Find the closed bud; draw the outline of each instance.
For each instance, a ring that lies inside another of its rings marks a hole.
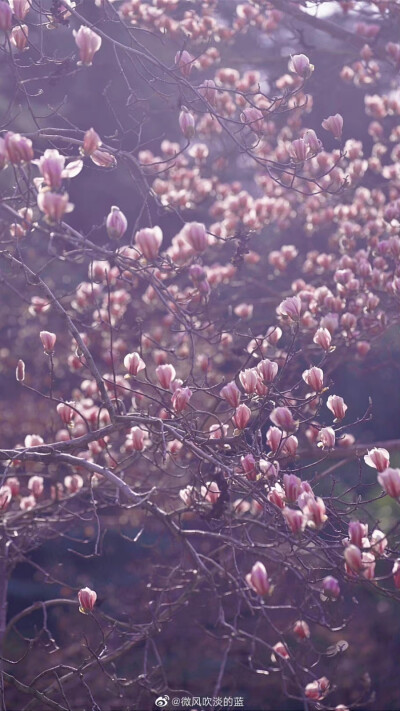
[[[231,381],[222,388],[220,393],[221,397],[225,399],[232,408],[236,408],[240,405],[241,394],[239,389],[234,381]]]
[[[187,224],[184,231],[186,240],[190,244],[194,251],[200,254],[205,251],[208,245],[208,238],[204,223],[193,222]]]
[[[260,596],[265,596],[269,594],[271,587],[270,581],[269,581],[266,569],[262,562],[259,561],[254,564],[250,573],[246,575],[246,582],[250,588]]]
[[[0,0],[0,29],[4,32],[9,32],[11,28],[12,24],[12,10],[9,4],[3,0]]]
[[[342,397],[334,395],[329,396],[326,404],[329,410],[334,414],[335,420],[342,420],[345,416],[347,409],[348,409]]]
[[[186,78],[188,78],[191,72],[193,65],[194,59],[192,55],[186,50],[182,50],[177,52],[175,56],[175,64],[179,69],[182,75]]]
[[[16,380],[19,382],[23,382],[25,379],[25,365],[24,361],[20,359],[17,364],[16,373]]]
[[[134,352],[126,355],[124,359],[124,366],[128,372],[129,375],[135,376],[142,370],[147,366],[141,357],[138,352]]]
[[[374,447],[372,450],[368,451],[368,453],[364,456],[364,460],[367,465],[376,469],[380,473],[387,469],[390,463],[390,457],[389,453],[386,449],[382,448],[378,448]]]
[[[81,151],[85,156],[90,156],[98,150],[102,144],[101,140],[99,136],[93,128],[91,128],[85,132],[84,137],[83,143]]]
[[[192,391],[187,387],[180,387],[175,390],[172,396],[171,400],[173,408],[177,413],[183,412],[186,408],[192,395]]]
[[[340,596],[340,586],[338,580],[332,576],[326,576],[323,580],[323,592],[327,598],[336,599]]]
[[[49,355],[53,353],[56,341],[56,334],[46,331],[41,331],[39,335],[44,349],[44,352]]]
[[[100,48],[102,43],[102,38],[87,26],[81,26],[78,31],[73,30],[73,35],[75,39],[75,42],[79,50],[80,58],[80,63],[90,67],[92,63],[94,55]]]
[[[299,640],[302,640],[310,638],[310,634],[311,636],[309,625],[303,620],[299,620],[294,623],[293,631],[296,636]]]
[[[232,419],[237,429],[244,430],[248,424],[250,420],[251,416],[251,410],[244,404],[242,404],[237,407],[234,415]]]
[[[179,124],[181,131],[185,138],[189,140],[194,136],[195,132],[195,121],[193,116],[187,109],[183,109],[179,115]]]
[[[138,231],[135,236],[135,242],[138,248],[146,259],[150,261],[157,258],[163,239],[163,234],[160,227],[156,226],[152,228],[144,228]]]
[[[165,389],[169,389],[172,382],[176,376],[176,372],[174,366],[171,364],[167,364],[163,365],[159,365],[156,369],[156,375],[161,386]]]
[[[302,377],[306,384],[316,393],[322,392],[323,386],[323,381],[324,375],[323,370],[315,366],[307,370],[302,373]]]
[[[88,614],[93,611],[97,598],[96,592],[87,587],[82,589],[78,593],[78,597],[80,608],[79,606],[79,611],[84,614]]]
[[[326,130],[332,133],[335,139],[340,140],[342,135],[343,125],[343,117],[337,113],[337,114],[330,116],[322,121],[322,127]]]
[[[395,499],[400,499],[400,469],[388,468],[382,472],[378,474],[378,481],[384,491],[390,496]]]
[[[111,211],[108,215],[106,221],[106,227],[107,233],[110,239],[114,239],[118,240],[122,238],[126,231],[128,226],[127,219],[122,211],[116,206],[112,206]]]

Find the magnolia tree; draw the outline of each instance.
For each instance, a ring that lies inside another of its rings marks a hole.
[[[378,500],[400,500],[400,472],[392,455],[400,443],[365,441],[363,425],[373,417],[373,404],[364,412],[336,384],[344,364],[377,360],[385,332],[397,324],[400,300],[400,95],[398,91],[400,2],[393,0],[371,2],[175,0],[0,1],[1,65],[3,84],[0,166],[1,197],[2,383],[0,594],[1,709],[76,709],[151,709],[152,705],[216,709],[235,705],[249,708],[346,709],[385,704],[385,697],[353,663],[349,685],[341,659],[361,654],[362,638],[345,630],[362,595],[394,606],[400,590],[400,542],[396,512],[380,525]],[[117,541],[125,583],[107,558],[107,537]],[[345,93],[365,109],[351,125],[352,104],[340,98]],[[325,87],[326,56],[334,78],[334,87]],[[14,602],[17,580],[26,590],[22,604]],[[28,588],[32,581],[44,582],[38,596]]]

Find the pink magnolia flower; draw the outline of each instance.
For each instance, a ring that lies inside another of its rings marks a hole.
[[[363,539],[367,538],[368,534],[368,524],[363,524],[358,521],[350,521],[348,528],[349,538],[349,542],[354,545],[361,549],[363,546]]]
[[[149,440],[148,431],[138,426],[135,426],[130,429],[126,439],[125,447],[127,451],[144,451],[145,447]]]
[[[322,127],[326,130],[332,133],[335,139],[339,140],[342,136],[343,124],[343,118],[338,112],[337,114],[330,116],[322,121]]]
[[[216,102],[217,94],[217,88],[215,82],[211,79],[206,79],[203,83],[199,88],[199,93],[210,105],[214,106]]]
[[[90,587],[85,587],[78,592],[78,597],[80,608],[79,606],[79,611],[84,614],[88,614],[93,611],[97,598],[97,593],[89,588]]]
[[[73,408],[70,407],[68,403],[59,403],[56,408],[59,415],[62,421],[67,427],[70,426],[76,414]]]
[[[183,108],[179,115],[179,124],[181,131],[185,138],[189,140],[194,136],[195,132],[195,121],[193,116],[188,110]]]
[[[10,41],[11,45],[15,47],[20,52],[24,51],[27,47],[28,41],[28,37],[29,29],[27,25],[23,24],[21,26],[17,26],[12,28],[10,37]]]
[[[268,384],[272,382],[275,378],[278,372],[278,364],[268,359],[264,359],[257,364],[257,370],[260,376],[264,382]]]
[[[0,0],[0,28],[3,32],[7,32],[11,29],[12,23],[12,10],[9,4],[3,0]]]
[[[284,436],[282,430],[277,427],[270,427],[266,434],[266,441],[272,452],[276,452],[279,448],[282,442],[283,436]]]
[[[390,496],[395,499],[400,499],[400,469],[388,468],[387,469],[379,473],[377,478],[379,483],[384,491]]]
[[[283,509],[285,506],[285,492],[278,482],[269,492],[267,496],[269,501],[280,509]]]
[[[298,534],[304,531],[307,521],[305,517],[301,511],[285,507],[282,511],[282,515],[284,516],[286,523],[291,532],[295,534]]]
[[[277,642],[273,647],[273,654],[271,655],[272,661],[275,661],[276,655],[284,659],[289,659],[290,655],[288,651],[286,646],[281,642]]]
[[[344,555],[346,564],[346,568],[347,572],[361,572],[363,567],[362,554],[360,550],[357,546],[351,544],[344,550]]]
[[[145,258],[149,261],[156,259],[163,240],[163,234],[161,228],[157,226],[150,228],[144,228],[138,231],[135,236],[135,243]]]
[[[64,485],[68,494],[74,494],[81,490],[84,483],[82,477],[78,474],[74,474],[68,475],[64,478]]]
[[[222,388],[220,392],[221,397],[225,399],[232,408],[236,408],[240,405],[241,393],[235,382],[231,381]]]
[[[142,370],[147,366],[144,361],[141,357],[138,352],[132,352],[134,353],[127,354],[124,359],[124,366],[128,372],[129,375],[135,376]]]
[[[298,54],[292,56],[289,61],[289,70],[295,73],[304,79],[308,78],[314,70],[314,66],[310,62],[309,58],[303,54]]]
[[[364,460],[367,465],[376,469],[380,473],[387,469],[390,463],[390,457],[389,453],[386,449],[382,448],[378,448],[374,447],[372,450],[368,451],[368,453],[364,456]]]
[[[342,397],[336,395],[332,395],[328,397],[326,405],[329,410],[334,414],[335,420],[340,420],[344,418],[348,408],[344,401]]]
[[[320,446],[325,449],[333,449],[335,446],[335,432],[332,427],[327,427],[321,429],[318,434],[319,447]]]
[[[310,638],[311,635],[309,626],[306,621],[302,620],[297,620],[294,625],[293,630],[294,633],[298,639],[302,640]]]
[[[320,346],[323,350],[328,351],[331,346],[332,337],[330,331],[326,328],[319,328],[316,332],[313,338],[313,342]]]
[[[303,513],[307,520],[307,526],[313,529],[320,529],[327,520],[326,510],[324,502],[322,498],[310,495],[305,498],[306,503],[302,507]]]
[[[307,370],[302,373],[302,377],[305,382],[313,391],[317,393],[321,392],[323,388],[323,384],[324,374],[320,368],[314,366]]]
[[[10,0],[10,5],[16,19],[21,22],[24,20],[30,8],[30,4],[29,4],[28,0]]]
[[[277,427],[281,428],[287,432],[295,429],[296,425],[291,412],[288,407],[276,407],[270,414],[270,419]]]
[[[7,132],[4,139],[8,157],[11,163],[17,164],[30,162],[34,157],[33,149],[31,140],[17,133]],[[0,1],[3,6],[7,4],[1,0]]]
[[[296,295],[296,296],[285,298],[280,304],[277,309],[277,314],[282,317],[287,318],[292,321],[296,322],[300,319],[301,311],[302,306],[300,297]]]
[[[309,151],[309,144],[303,139],[299,138],[294,140],[289,146],[289,154],[292,159],[295,163],[303,163],[306,159],[308,155]]]
[[[181,50],[176,53],[175,58],[175,64],[179,69],[182,75],[186,78],[188,78],[191,72],[193,65],[194,59],[192,55],[186,50]]]
[[[69,202],[69,197],[67,193],[62,194],[53,192],[49,190],[42,190],[38,193],[37,202],[38,206],[41,212],[45,213],[45,220],[51,224],[59,223],[63,218],[65,214],[70,212],[74,209],[74,205]]]
[[[251,453],[241,457],[241,466],[246,475],[246,478],[251,481],[256,480],[257,474],[255,466],[256,462],[254,457]]]
[[[179,496],[183,503],[188,507],[192,505],[196,502],[197,497],[196,496],[196,492],[193,486],[188,486],[179,491]]]
[[[370,541],[371,545],[370,552],[374,554],[375,556],[379,557],[385,555],[385,551],[388,544],[387,536],[383,532],[378,529],[376,529],[372,532]]]
[[[244,430],[249,422],[251,417],[251,410],[244,404],[240,404],[236,409],[235,413],[232,419],[237,429]]]
[[[157,367],[155,371],[159,382],[161,386],[165,389],[169,389],[172,382],[176,376],[176,372],[174,366],[171,364],[162,364]]]
[[[330,682],[325,676],[306,685],[305,690],[305,696],[312,700],[322,700],[329,690]]]
[[[394,564],[392,570],[393,580],[396,588],[400,590],[400,559],[397,559]]]
[[[262,562],[258,561],[253,566],[251,572],[246,575],[246,582],[250,588],[260,596],[265,596],[269,594],[271,586],[267,573],[265,566]]]
[[[173,394],[171,399],[172,405],[175,411],[179,413],[183,412],[186,408],[192,395],[192,391],[187,387],[178,387]]]
[[[106,227],[107,233],[110,239],[114,239],[118,240],[122,238],[125,233],[127,229],[128,224],[127,219],[123,212],[116,206],[112,206],[111,210],[106,219]]]
[[[221,493],[218,486],[217,482],[209,482],[205,484],[207,485],[201,487],[200,492],[202,497],[209,503],[213,504],[213,505],[217,502],[219,498]]]
[[[96,33],[88,27],[82,25],[78,31],[73,30],[73,35],[75,39],[75,42],[79,50],[80,58],[80,63],[90,67],[92,63],[94,55],[100,48],[102,43],[102,38]]]
[[[244,109],[241,115],[241,121],[249,126],[255,133],[259,134],[263,132],[264,124],[264,116],[262,112],[255,107],[251,107]]]
[[[184,230],[185,238],[192,248],[199,254],[205,251],[208,245],[208,238],[204,223],[193,222],[191,223],[187,223]]]
[[[28,484],[28,488],[32,493],[35,499],[39,498],[43,492],[44,488],[44,481],[43,477],[35,475],[29,478]]]
[[[323,580],[322,584],[323,586],[323,592],[327,598],[336,599],[340,596],[340,586],[338,580],[332,576],[326,576]]]
[[[92,127],[85,132],[82,146],[81,151],[82,155],[90,156],[98,150],[102,144],[102,142],[99,136]]]
[[[239,374],[239,379],[244,389],[247,394],[251,394],[256,393],[259,380],[260,380],[258,372],[255,368],[251,368],[243,370]]]
[[[6,511],[12,498],[12,492],[10,487],[6,485],[0,487],[0,511]]]
[[[46,354],[50,354],[54,352],[54,349],[56,341],[56,334],[46,331],[41,331],[39,335],[45,352]]]
[[[20,482],[18,478],[16,477],[9,477],[6,481],[6,485],[10,488],[12,496],[15,497],[19,496],[20,490]]]

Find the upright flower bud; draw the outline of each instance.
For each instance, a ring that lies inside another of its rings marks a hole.
[[[44,349],[44,352],[49,355],[53,353],[56,341],[56,334],[46,331],[41,331],[39,335]]]
[[[39,498],[43,492],[44,488],[44,481],[43,477],[39,476],[31,476],[28,482],[28,488],[32,493],[35,499]]]
[[[38,161],[38,165],[40,172],[48,186],[53,190],[58,190],[62,184],[62,177],[65,161],[65,157],[61,155],[57,149],[46,149],[43,155]]]
[[[216,101],[217,97],[217,88],[215,82],[211,79],[206,79],[203,83],[199,88],[199,92],[201,95],[210,105],[215,106]]]
[[[107,233],[110,239],[114,239],[118,240],[122,238],[125,233],[127,229],[128,224],[127,219],[122,211],[116,206],[112,206],[110,212],[107,217],[106,222],[106,227]]]
[[[16,373],[16,380],[19,382],[23,382],[25,379],[25,365],[24,361],[20,359],[17,364]]]
[[[185,138],[189,140],[194,136],[195,132],[195,121],[193,115],[185,108],[183,108],[179,115],[179,124],[181,131]]]
[[[323,370],[315,366],[307,370],[302,373],[302,377],[306,384],[316,393],[322,392],[323,386],[323,381],[324,375]]]
[[[160,227],[156,226],[152,228],[145,228],[138,231],[135,236],[135,243],[145,258],[150,261],[157,258],[163,239],[163,234]]]
[[[185,227],[185,237],[187,241],[196,252],[200,254],[205,251],[208,245],[208,238],[205,227],[203,223],[194,222],[188,223]]]
[[[318,345],[324,350],[326,351],[330,350],[332,337],[331,334],[327,328],[319,328],[316,332],[313,338],[313,342]]]
[[[311,635],[309,626],[306,621],[302,620],[299,620],[294,623],[293,631],[296,636],[299,640],[302,640],[310,638],[310,634]]]
[[[271,586],[267,573],[265,566],[262,562],[258,561],[253,566],[251,572],[247,574],[245,578],[248,586],[256,593],[261,596],[266,596],[270,592]]]
[[[17,133],[7,132],[4,139],[5,141],[5,145],[10,162],[14,164],[27,163],[33,160],[34,155],[31,140]],[[9,6],[4,1],[0,0],[1,4]]]
[[[193,66],[194,58],[189,52],[185,50],[181,50],[176,53],[175,58],[175,64],[179,69],[182,75],[186,78],[188,78],[191,72]]]
[[[257,366],[257,370],[260,376],[264,382],[268,384],[272,382],[275,378],[278,372],[278,364],[268,359],[263,359],[265,360],[260,361]]]
[[[70,407],[68,403],[59,403],[57,406],[57,412],[65,426],[70,427],[75,417],[75,413],[74,409]]]
[[[15,18],[20,22],[24,20],[30,8],[30,4],[29,4],[28,0],[10,0],[10,5],[14,14]]]
[[[221,397],[225,399],[232,408],[236,408],[240,405],[241,393],[235,382],[231,381],[222,388],[220,392]]]
[[[327,598],[336,599],[340,596],[340,586],[338,580],[332,576],[326,576],[323,580],[323,592]]]
[[[87,587],[82,589],[78,593],[78,597],[80,608],[79,606],[79,611],[84,614],[88,614],[93,611],[97,598],[96,592]]]
[[[235,425],[238,430],[244,430],[248,424],[250,420],[251,416],[251,410],[244,404],[240,404],[236,409],[235,413],[232,419]]]
[[[172,382],[176,376],[176,372],[174,366],[171,364],[166,364],[160,365],[156,368],[156,375],[161,386],[165,389],[169,389]]]
[[[298,534],[305,530],[306,522],[307,522],[301,511],[292,509],[285,507],[282,511],[282,515],[284,516],[286,523],[290,530],[294,534]]]
[[[0,0],[0,29],[4,32],[9,32],[11,28],[12,24],[12,10],[9,4],[3,0]]]
[[[174,410],[178,413],[183,412],[186,408],[192,395],[192,391],[187,387],[181,387],[176,389],[172,396],[171,400]]]
[[[90,67],[92,63],[94,55],[100,48],[102,43],[102,38],[88,27],[84,26],[81,26],[78,31],[73,30],[73,35],[75,39],[75,42],[79,50],[80,58],[80,63]]]
[[[270,419],[273,423],[273,424],[287,432],[294,430],[296,428],[296,424],[293,418],[291,411],[286,407],[276,407],[270,414]]]
[[[346,412],[348,408],[344,401],[342,397],[334,395],[329,396],[326,404],[328,409],[334,414],[335,420],[342,420],[345,416]]]
[[[244,109],[240,117],[242,122],[249,126],[249,128],[257,134],[262,134],[264,127],[264,115],[261,110],[255,107],[251,107]]]
[[[90,156],[98,150],[102,144],[101,140],[99,136],[93,128],[89,128],[85,133],[82,147],[81,152],[83,155]]]
[[[363,565],[362,558],[362,554],[360,550],[357,546],[351,544],[345,549],[344,554],[346,564],[347,572],[361,572]]]

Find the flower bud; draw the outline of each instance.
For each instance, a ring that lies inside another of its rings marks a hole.
[[[81,151],[85,156],[90,156],[98,150],[102,144],[101,140],[99,136],[93,128],[91,128],[85,132],[84,137],[83,143]]]
[[[146,259],[149,261],[156,259],[163,240],[163,234],[160,227],[156,226],[152,228],[145,228],[138,231],[135,236],[135,242],[138,248]]]
[[[222,388],[220,392],[221,397],[225,399],[232,408],[236,408],[240,405],[241,394],[239,389],[234,381],[231,381]]]
[[[332,133],[335,139],[339,140],[342,136],[343,124],[343,118],[338,112],[337,114],[330,116],[322,121],[322,127],[326,130]]]
[[[53,353],[56,341],[56,334],[46,331],[41,331],[39,335],[44,349],[44,352],[49,355]]]
[[[327,328],[319,328],[316,332],[313,338],[313,342],[320,346],[323,350],[328,351],[330,348],[332,339],[331,334]]]
[[[89,614],[94,608],[97,598],[96,592],[87,587],[82,589],[78,593],[78,597],[80,608],[79,606],[79,611],[84,614]]]
[[[323,580],[323,592],[327,598],[336,599],[340,596],[340,586],[338,580],[332,576],[326,576]]]
[[[240,404],[236,409],[235,413],[232,419],[237,429],[244,430],[248,424],[250,420],[251,416],[251,410],[244,404]]]
[[[175,64],[179,69],[182,75],[186,78],[188,78],[191,72],[193,66],[194,58],[189,52],[185,50],[181,50],[176,53],[175,58]]]
[[[102,38],[88,27],[84,26],[81,26],[78,31],[73,30],[73,35],[75,39],[75,42],[79,50],[80,58],[80,63],[90,67],[92,63],[94,55],[100,48],[102,43]]]
[[[25,365],[24,361],[20,359],[17,364],[16,371],[16,380],[19,382],[23,382],[25,379]]]
[[[185,237],[187,241],[195,251],[200,254],[205,251],[208,245],[208,238],[204,223],[193,222],[186,224],[185,229]]]
[[[384,491],[390,496],[395,499],[400,499],[400,469],[388,468],[382,472],[378,474],[378,481]]]
[[[363,566],[362,559],[362,555],[360,549],[356,546],[351,544],[345,549],[344,554],[346,564],[347,572],[361,572]]]
[[[135,376],[142,370],[147,366],[141,357],[138,352],[134,352],[126,355],[124,359],[124,366],[128,372],[129,375]]]
[[[323,370],[315,366],[307,370],[302,373],[302,377],[306,384],[316,393],[322,392],[323,386],[323,381],[324,375]]]
[[[306,79],[311,75],[314,70],[314,66],[310,62],[309,58],[303,54],[299,54],[291,56],[289,63],[289,70],[295,73],[302,78]]]
[[[166,364],[160,365],[156,368],[156,375],[161,386],[165,389],[169,389],[172,382],[176,376],[176,372],[174,366],[171,364]]]
[[[186,408],[192,395],[192,391],[187,387],[180,387],[176,389],[171,398],[172,405],[174,410],[178,413],[183,412]]]
[[[187,109],[183,109],[179,115],[179,124],[181,131],[185,138],[189,140],[194,136],[195,132],[195,121],[193,116]]]
[[[0,29],[4,32],[9,32],[11,28],[12,24],[12,10],[9,4],[3,0],[0,0]]]
[[[254,564],[250,573],[246,575],[246,582],[249,587],[260,596],[268,595],[270,591],[271,586],[268,577],[266,569],[262,562],[259,561]]]
[[[287,432],[294,430],[296,428],[296,424],[293,418],[291,411],[286,407],[276,407],[270,414],[270,419],[273,423],[273,424]]]
[[[302,640],[310,638],[310,629],[308,623],[303,620],[299,620],[295,622],[293,629],[294,634],[295,634],[298,639]]]
[[[39,476],[32,476],[28,482],[28,489],[31,490],[32,494],[36,499],[40,497],[43,492],[44,488],[44,482],[43,477]]]
[[[345,416],[346,411],[348,408],[344,401],[342,397],[334,395],[329,396],[326,404],[329,410],[334,414],[335,420],[342,420]]]
[[[116,206],[112,206],[111,211],[108,215],[106,219],[106,227],[107,233],[110,239],[114,239],[118,240],[122,238],[126,231],[128,226],[127,219],[122,211]]]
[[[386,470],[389,466],[390,462],[390,457],[389,453],[386,449],[382,448],[377,448],[375,447],[367,453],[364,457],[364,461],[368,466],[376,468],[379,473],[381,473]]]

